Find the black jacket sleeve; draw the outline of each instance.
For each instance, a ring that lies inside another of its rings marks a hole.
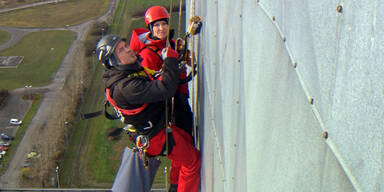
[[[176,58],[166,58],[161,76],[158,80],[150,80],[143,78],[133,78],[122,82],[115,88],[120,89],[121,96],[127,101],[132,104],[138,104],[155,102],[162,101],[172,97],[174,95],[179,82],[179,74],[178,63]]]

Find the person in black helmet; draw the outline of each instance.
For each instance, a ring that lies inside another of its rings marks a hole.
[[[115,35],[106,35],[97,43],[97,50],[98,58],[105,67],[103,78],[107,93],[108,100],[119,112],[123,117],[124,123],[132,125],[133,132],[140,135],[148,136],[150,143],[147,153],[152,156],[162,155],[165,151],[166,136],[165,131],[165,101],[174,95],[179,82],[180,71],[178,61],[178,53],[171,48],[164,48],[161,53],[164,60],[163,70],[158,78],[152,76],[150,71],[145,70],[141,65],[137,57],[125,40],[119,36]],[[168,157],[174,162],[181,164],[177,186],[177,191],[182,192],[186,191],[197,192],[200,187],[200,169],[201,163],[200,156],[200,152],[194,147],[191,135],[174,125],[171,125],[172,131],[169,135],[172,144],[168,146]]]

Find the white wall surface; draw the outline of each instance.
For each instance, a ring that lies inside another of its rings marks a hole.
[[[199,80],[193,91],[199,90],[198,105],[200,111],[198,115],[203,159],[202,191],[371,191],[384,191],[383,157],[384,145],[384,68],[383,64],[384,32],[384,5],[377,0],[357,1],[339,1],[323,0],[319,1],[291,0],[260,1],[254,0],[198,0],[192,1],[187,1],[187,19],[194,13],[203,19],[203,27],[199,39],[195,38],[195,44],[199,43],[199,50],[195,47],[199,54]],[[328,139],[323,138],[324,132],[328,132]],[[342,8],[341,12],[336,11],[339,4]]]

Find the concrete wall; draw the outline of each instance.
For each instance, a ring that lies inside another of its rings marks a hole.
[[[223,1],[215,0],[187,0],[187,18],[193,14],[201,16],[203,20],[203,28],[199,38],[195,38],[195,49],[199,54],[199,79],[194,85],[193,92],[200,91],[193,101],[199,109],[198,117],[201,136],[201,146],[203,158],[202,191],[384,191],[383,173],[384,75],[383,57],[384,39],[384,5],[375,0],[361,1],[337,1],[325,0],[321,1],[285,0],[268,1],[262,0]]]

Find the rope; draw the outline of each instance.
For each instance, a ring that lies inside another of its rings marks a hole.
[[[169,146],[169,140],[168,133],[172,131],[170,126],[169,123],[169,107],[168,109],[169,104],[169,100],[168,98],[165,102],[165,125],[166,123],[165,128],[166,146],[166,157],[169,158],[169,153],[168,155],[169,149],[168,144]],[[167,34],[166,45],[167,49],[170,45],[170,28],[172,16],[173,8],[173,0],[171,0],[170,3],[169,19],[168,21],[169,25]],[[172,97],[172,102],[171,100],[172,106],[172,112],[173,114],[174,98],[175,97]],[[166,188],[168,191],[169,186],[169,182],[170,181],[166,182]]]
[[[197,118],[199,114],[199,78],[198,73],[199,75],[199,47],[200,49],[199,42],[199,36],[200,38],[199,34],[196,38],[197,43],[196,48],[196,72],[197,70],[196,79],[196,99],[196,115],[194,115],[195,119],[194,127],[195,141],[195,146],[196,146],[199,151],[200,149],[200,137],[197,132],[197,126],[199,123],[198,118]]]
[[[193,126],[194,142],[195,146],[199,149],[200,149],[199,143],[199,139],[197,137],[197,123],[198,125],[197,118],[197,102],[198,104],[196,97],[198,97],[198,88],[197,86],[195,89],[195,83],[196,83],[198,87],[198,73],[196,75],[194,69],[197,67],[197,72],[198,70],[198,64],[197,66],[195,65],[199,63],[198,62],[198,59],[195,64],[195,39],[193,34],[191,37],[191,44],[190,42],[191,47],[191,51],[192,75],[192,88],[191,86],[192,94],[191,98],[193,117]],[[191,10],[190,10],[192,18],[196,17],[195,16],[195,0],[191,0]],[[196,76],[196,82],[194,82],[195,74]],[[192,20],[191,23],[189,24],[192,24]],[[196,88],[196,93],[195,91]]]
[[[179,0],[179,11],[178,26],[178,37],[181,37],[181,24],[182,10],[182,2],[183,4],[182,0]]]
[[[195,15],[195,0],[191,0],[191,12],[193,18]]]
[[[170,3],[169,19],[168,22],[170,27],[171,24],[172,15],[173,9],[173,0],[171,0]],[[169,36],[170,38],[170,28],[169,26],[168,29],[167,36],[166,47],[169,47],[170,46],[170,42],[168,41],[170,41]]]

